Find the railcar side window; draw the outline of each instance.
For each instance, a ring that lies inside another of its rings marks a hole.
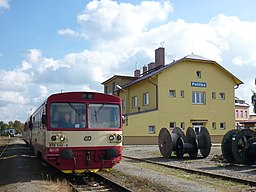
[[[89,104],[88,116],[89,120],[89,127],[92,128],[120,128],[120,108],[118,105],[112,104]]]
[[[86,126],[86,105],[83,103],[53,103],[51,104],[50,115],[50,123],[52,128],[85,128]]]

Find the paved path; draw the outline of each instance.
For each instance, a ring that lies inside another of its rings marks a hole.
[[[12,140],[5,152],[3,154],[1,158],[0,156],[0,186],[16,183],[21,182],[29,182],[33,180],[43,180],[47,179],[48,180],[49,175],[53,170],[50,169],[44,166],[44,165],[37,157],[32,154],[32,152],[31,148],[27,146],[23,140],[18,138],[19,139]],[[0,151],[2,151],[3,146],[1,146]]]

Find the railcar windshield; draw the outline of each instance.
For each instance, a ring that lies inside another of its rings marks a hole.
[[[111,104],[89,104],[88,113],[88,117],[89,127],[92,128],[120,128],[120,109],[119,105]]]
[[[67,102],[63,103],[51,103],[50,110],[50,124],[52,128],[85,128],[86,126],[86,105],[83,103],[72,103]]]

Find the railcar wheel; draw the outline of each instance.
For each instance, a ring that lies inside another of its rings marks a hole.
[[[171,134],[170,130],[166,128],[162,128],[159,133],[158,139],[158,143],[160,151],[163,156],[163,157],[168,158],[171,156],[172,151],[173,147],[173,143]]]
[[[235,163],[236,161],[236,160],[232,152],[232,138],[236,136],[238,132],[238,130],[234,129],[229,131],[224,135],[224,136],[222,140],[221,147],[222,153],[224,158],[230,163]]]
[[[197,157],[198,153],[198,142],[197,142],[195,130],[191,127],[188,127],[187,132],[186,130],[187,143],[190,144],[190,148],[191,148],[188,153],[190,157],[190,158],[195,159]]]
[[[235,137],[232,137],[232,152],[234,157],[239,163],[244,164],[252,164],[256,161],[255,160],[250,158],[247,153],[247,151],[250,145],[250,139],[256,136],[255,132],[249,129],[244,129],[240,131],[239,131]]]
[[[198,147],[200,150],[201,156],[202,154],[203,158],[205,158],[210,154],[212,142],[211,144],[211,138],[209,133],[207,129],[208,128],[202,127],[201,128],[199,134],[198,136],[197,134]]]

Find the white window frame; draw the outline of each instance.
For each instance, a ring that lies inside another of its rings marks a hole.
[[[185,122],[181,122],[180,127],[181,129],[185,129]]]
[[[149,125],[148,129],[148,133],[151,134],[157,133],[156,132],[155,125]]]
[[[138,106],[138,100],[137,96],[133,96],[135,97],[132,97],[132,107],[134,108]]]
[[[198,79],[202,77],[201,71],[196,71],[196,76]]]
[[[215,131],[216,127],[216,122],[212,122],[212,129],[214,129]]]
[[[193,91],[192,94],[192,104],[206,104],[206,99],[205,92],[201,92]]]
[[[225,100],[225,94],[226,93],[222,92],[220,94],[220,100]]]
[[[215,100],[216,98],[216,92],[212,92],[212,99]]]
[[[180,97],[183,98],[184,98],[184,90],[180,90]]]
[[[174,90],[169,90],[169,96],[173,98],[176,97],[176,91]]]
[[[143,105],[146,106],[144,105],[149,105],[149,93],[147,92],[143,94]]]
[[[176,122],[170,122],[170,128],[172,129],[176,127]],[[171,126],[172,125],[174,126]]]
[[[226,129],[226,123],[225,122],[221,122],[220,125],[220,129]]]

